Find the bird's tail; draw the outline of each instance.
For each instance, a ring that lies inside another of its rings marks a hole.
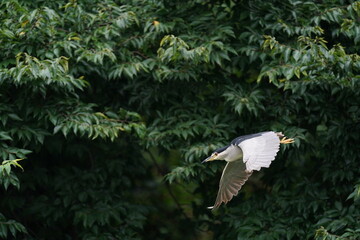
[[[285,135],[281,132],[276,132],[276,134],[279,138],[283,138]]]

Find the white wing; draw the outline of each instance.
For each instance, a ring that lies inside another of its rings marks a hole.
[[[280,142],[278,135],[274,132],[264,132],[262,133],[254,134],[241,137],[236,139],[231,143],[238,145],[242,149],[243,153],[243,161],[246,165],[246,170],[251,171],[255,170],[259,171],[261,167],[269,167],[271,163],[275,158],[276,155],[279,150]]]
[[[224,169],[220,180],[218,194],[215,203],[213,207],[209,207],[210,209],[217,208],[224,202],[225,204],[238,194],[238,192],[247,180],[252,173],[247,171],[245,164],[240,160],[236,160],[238,161],[228,162]]]

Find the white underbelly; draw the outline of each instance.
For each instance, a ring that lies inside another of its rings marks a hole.
[[[225,161],[230,162],[238,160],[241,160],[243,157],[243,153],[240,147],[233,145],[231,145],[228,150],[227,152],[228,152],[227,156],[225,157]]]

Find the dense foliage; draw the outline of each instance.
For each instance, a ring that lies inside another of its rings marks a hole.
[[[6,239],[292,239],[360,239],[360,170],[359,165],[360,147],[360,55],[360,1],[233,0],[219,1],[110,0],[28,1],[7,0],[0,3],[0,43],[2,47],[0,65],[0,182],[2,186],[0,204],[0,237]],[[214,202],[223,162],[216,162],[203,165],[199,162],[216,148],[222,146],[237,136],[265,130],[281,131],[297,140],[294,145],[283,147],[271,167],[253,175],[237,197],[214,213],[205,208]]]

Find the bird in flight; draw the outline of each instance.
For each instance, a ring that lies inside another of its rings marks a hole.
[[[220,180],[218,192],[214,206],[208,208],[210,209],[217,208],[224,202],[225,204],[238,194],[238,192],[253,172],[254,170],[259,171],[262,166],[268,168],[279,150],[280,144],[286,144],[293,143],[295,139],[287,138],[280,132],[267,131],[238,137],[231,141],[230,145],[218,149],[213,152],[210,157],[206,158],[203,163],[215,160],[225,160],[227,163],[224,169]]]

